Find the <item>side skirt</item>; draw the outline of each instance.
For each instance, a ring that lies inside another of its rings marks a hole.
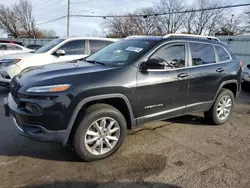
[[[196,103],[185,106],[180,107],[164,111],[151,114],[137,118],[137,126],[148,122],[157,121],[163,120],[176,117],[181,116],[192,113],[197,112],[203,112],[209,110],[213,104],[213,101],[208,101],[204,102]]]

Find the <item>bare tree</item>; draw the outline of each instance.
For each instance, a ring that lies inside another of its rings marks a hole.
[[[204,9],[215,8],[219,6],[219,4],[214,4],[213,2],[212,4],[210,0],[196,0],[196,4],[195,2],[190,9],[189,7],[189,10],[193,11],[185,14],[186,19],[184,25],[185,25],[186,33],[198,34],[199,35],[204,34],[213,35],[218,31],[221,20],[226,10],[224,9],[204,10]],[[201,8],[201,11],[197,11],[195,10],[200,10]]]
[[[133,25],[127,21],[130,19],[123,17],[116,17],[114,18],[110,18],[105,21],[104,26],[107,30],[108,34],[106,34],[110,37],[115,37],[120,38],[125,37],[129,35],[133,35],[134,33],[131,27]]]
[[[159,33],[159,17],[157,16],[146,16],[149,15],[154,15],[155,13],[153,9],[154,8],[144,8],[146,9],[141,9],[135,12],[135,14],[139,15],[143,15],[145,16],[135,17],[130,17],[129,19],[133,26],[133,30],[135,31],[135,34],[144,35],[155,35]]]
[[[191,34],[194,32],[193,29],[193,24],[195,16],[195,11],[194,13],[195,8],[194,4],[193,6],[188,9],[192,12],[185,13],[184,15],[185,19],[184,22],[184,26],[186,31],[184,31],[184,33]]]
[[[7,32],[11,35],[16,38],[19,37],[39,37],[43,36],[41,32],[36,28],[35,24],[35,20],[33,16],[32,9],[32,5],[26,0],[20,0],[19,3],[13,5],[8,7],[3,5],[0,5],[0,23]]]
[[[51,29],[47,30],[48,29],[41,29],[40,31],[42,36],[43,35],[45,37],[55,37],[57,35],[55,31],[56,30]]]
[[[39,35],[39,31],[36,29],[35,24],[35,20],[33,16],[32,7],[32,6],[28,1],[24,0],[20,0],[18,4],[14,4],[13,7],[13,9],[16,15],[21,27],[26,33],[28,37],[36,37]]]
[[[243,15],[238,15],[240,16],[234,17],[232,19],[231,15],[225,15],[221,20],[219,30],[214,34],[219,35],[238,35],[242,34],[246,32],[246,29],[245,24],[244,24],[242,19]]]
[[[250,8],[247,8],[245,11],[245,17],[248,24],[250,24]]]
[[[159,33],[160,32],[159,25],[159,17],[155,16],[147,16],[150,15],[154,15],[155,13],[153,9],[151,8],[147,8],[143,9],[140,9],[133,13],[133,14],[142,15],[146,15],[144,16],[134,16],[131,14],[127,14],[126,17],[120,17],[110,18],[105,21],[104,26],[108,31],[108,36],[111,37],[125,37],[131,35],[155,35]]]
[[[4,29],[12,36],[16,38],[20,35],[21,31],[19,27],[18,20],[16,16],[12,10],[8,7],[1,5],[0,8],[0,22]]]
[[[200,35],[205,32],[209,23],[213,17],[215,13],[215,11],[209,10],[203,10],[195,13],[195,16],[193,24],[194,24],[194,30],[193,32]],[[209,0],[198,0],[197,7],[197,9],[202,9],[209,8],[217,6],[218,5],[212,5]]]
[[[212,15],[207,25],[206,26],[206,33],[209,35],[213,35],[217,32],[220,27],[221,23],[226,12],[226,10],[224,9],[217,9],[215,10],[211,10],[211,13]],[[215,7],[219,6],[217,3],[216,5],[212,5]]]
[[[219,33],[228,28],[228,14],[230,10],[218,8],[221,4],[220,5],[211,0],[197,0],[191,5],[187,5],[186,1],[180,0],[159,0],[161,1],[152,8],[142,9],[137,11],[132,14],[126,16],[130,17],[121,17],[109,19],[106,22],[106,27],[110,35],[121,37],[130,35],[134,34],[143,35],[150,35],[181,32],[183,33],[196,34],[200,35],[202,34],[213,35]],[[235,33],[242,33],[243,30],[239,23],[241,21],[238,19],[234,21]],[[246,14],[248,15],[250,24],[250,9]],[[186,10],[192,10],[187,13],[180,13]],[[134,14],[140,15],[142,16],[133,16]],[[164,15],[156,15],[161,13]],[[217,8],[215,9],[209,9],[211,8]],[[156,16],[148,16],[150,15],[154,15]]]
[[[160,3],[156,4],[156,11],[159,13],[171,13],[169,14],[160,16],[159,22],[160,26],[161,29],[163,33],[175,33],[180,29],[182,28],[184,23],[185,19],[184,13],[172,14],[172,13],[176,12],[183,11],[185,7],[185,1],[181,0],[161,0]]]

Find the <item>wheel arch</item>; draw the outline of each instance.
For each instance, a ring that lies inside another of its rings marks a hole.
[[[125,106],[128,114],[123,114],[128,124],[128,128],[129,130],[132,126],[136,125],[136,120],[134,117],[134,115],[132,107],[129,100],[128,99],[125,95],[118,93],[114,93],[116,94],[108,94],[93,96],[86,98],[80,101],[74,111],[71,117],[68,125],[66,131],[67,131],[67,135],[64,140],[63,145],[66,145],[68,141],[73,128],[78,116],[81,112],[82,109],[96,103],[101,102],[105,103],[110,104],[115,107],[123,113],[125,111],[121,111],[121,109],[119,109],[119,105],[118,106],[114,105],[112,105],[115,100],[117,100],[116,102],[122,101],[123,103],[124,104],[120,107]],[[116,104],[121,104],[122,103],[118,103]]]
[[[213,101],[215,101],[217,96],[218,96],[222,88],[225,88],[231,90],[234,94],[235,97],[237,97],[239,88],[238,81],[234,79],[232,80],[228,80],[221,83],[217,91],[215,96],[214,97]]]

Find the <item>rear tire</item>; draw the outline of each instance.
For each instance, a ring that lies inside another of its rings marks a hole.
[[[205,119],[216,125],[220,125],[225,123],[230,117],[232,113],[232,111],[234,104],[234,95],[232,91],[231,90],[225,89],[223,88],[217,97],[213,105],[209,111],[205,112],[204,111]]]
[[[73,139],[73,146],[77,155],[85,161],[93,161],[103,159],[111,155],[118,150],[121,146],[125,138],[127,129],[127,125],[126,121],[124,117],[119,110],[110,105],[104,104],[94,104],[86,109],[83,116],[82,120],[79,125],[76,129]]]

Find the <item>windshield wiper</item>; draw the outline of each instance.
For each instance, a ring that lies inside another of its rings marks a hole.
[[[88,60],[84,60],[87,62],[96,64],[105,65],[105,63],[100,62],[93,60],[94,61]]]

